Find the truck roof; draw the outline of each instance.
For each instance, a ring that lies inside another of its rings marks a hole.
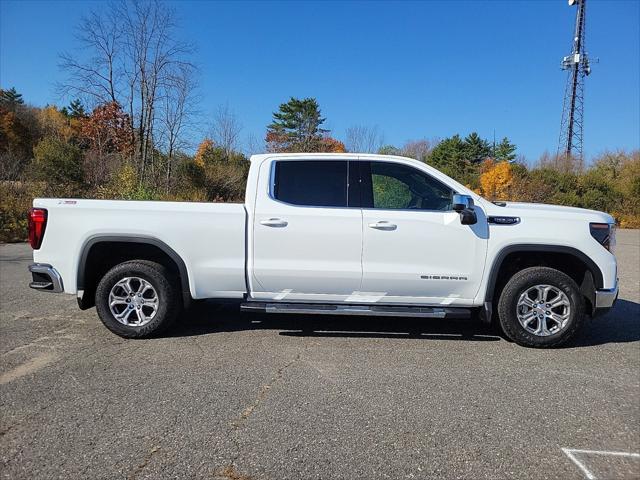
[[[357,153],[353,152],[345,153],[311,153],[299,152],[297,153],[275,153],[257,154],[250,157],[251,162],[261,161],[267,158],[299,158],[303,157],[307,159],[311,158],[317,160],[330,160],[338,158],[351,159],[359,158],[360,159],[399,159],[412,162],[417,162],[417,160],[406,157],[394,155],[388,155],[365,153]]]

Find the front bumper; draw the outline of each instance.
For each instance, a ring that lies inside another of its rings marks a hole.
[[[595,291],[595,313],[598,314],[604,313],[610,309],[614,304],[618,297],[619,291],[619,287],[617,279],[614,288],[610,289],[601,289]]]
[[[38,290],[56,293],[60,293],[64,291],[62,278],[55,268],[48,264],[35,263],[28,266],[32,276],[32,282],[28,285],[32,288]]]

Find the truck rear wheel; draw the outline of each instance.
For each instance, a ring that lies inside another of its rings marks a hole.
[[[501,293],[498,305],[498,313],[501,326],[506,336],[520,345],[541,348],[548,348],[562,345],[574,336],[584,321],[584,300],[575,281],[563,272],[547,267],[531,267],[516,273],[509,281]]]
[[[144,338],[160,333],[172,324],[178,316],[181,310],[180,295],[177,278],[172,272],[159,263],[143,260],[134,260],[117,265],[107,272],[98,284],[95,300],[97,312],[101,320],[107,328],[121,337],[130,338]]]

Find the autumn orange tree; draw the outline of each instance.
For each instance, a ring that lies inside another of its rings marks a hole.
[[[97,150],[102,153],[112,153],[117,152],[125,155],[130,154],[133,147],[133,135],[129,115],[125,113],[117,102],[110,102],[97,106],[92,112],[82,123],[81,129],[82,137],[87,143],[89,149]]]
[[[109,179],[110,175],[124,161],[130,161],[134,149],[133,134],[129,115],[125,113],[117,102],[109,102],[97,106],[88,117],[81,119],[81,143],[86,150],[84,166],[88,182],[93,185],[98,185]]]
[[[346,149],[344,143],[332,137],[327,136],[320,139],[319,151],[327,153],[342,153],[346,152]]]
[[[28,132],[17,116],[16,112],[5,109],[0,109],[0,149],[7,151],[23,150],[29,142],[27,137]]]
[[[194,158],[194,163],[203,168],[205,164],[205,160],[213,155],[215,145],[213,141],[209,138],[205,138],[198,146]]]
[[[267,151],[274,153],[279,153],[283,152],[292,151],[288,136],[282,131],[273,129],[268,129],[265,138],[265,140]]]
[[[479,180],[480,186],[480,193],[489,199],[494,200],[506,200],[511,199],[511,192],[514,182],[513,168],[510,162],[504,161],[497,162],[491,158],[483,162],[481,166],[481,172]]]
[[[36,116],[38,120],[42,136],[53,137],[66,142],[69,142],[78,137],[79,131],[79,122],[73,121],[54,106],[49,105],[44,108],[37,111]]]

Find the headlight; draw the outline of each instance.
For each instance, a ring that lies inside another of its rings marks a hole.
[[[590,232],[592,237],[605,248],[612,253],[616,243],[615,234],[616,229],[615,224],[603,223],[590,223]]]

